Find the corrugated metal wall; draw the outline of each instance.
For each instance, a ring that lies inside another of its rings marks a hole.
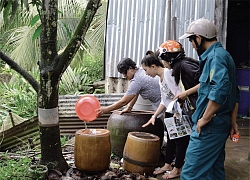
[[[122,77],[116,69],[117,64],[123,57],[130,57],[139,65],[146,51],[150,49],[155,50],[163,42],[168,39],[178,39],[179,36],[183,34],[190,23],[194,20],[203,17],[214,21],[215,0],[125,0],[108,0],[108,9],[106,33],[105,58],[105,75],[107,80],[110,77]],[[192,48],[190,44],[187,40],[181,40],[187,55],[191,57],[197,58],[196,52]]]

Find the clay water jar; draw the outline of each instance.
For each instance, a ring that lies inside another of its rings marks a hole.
[[[114,111],[110,116],[107,123],[107,128],[110,132],[111,152],[120,157],[124,156],[123,155],[123,151],[126,141],[128,133],[134,131],[151,133],[157,135],[160,139],[161,144],[163,140],[164,132],[164,126],[163,121],[157,118],[155,124],[155,125],[150,124],[150,125],[144,128],[141,126],[144,124],[150,119],[153,114],[153,112],[149,111],[133,111],[129,113],[123,113],[121,116],[120,112],[122,111]]]
[[[75,135],[74,154],[75,165],[77,169],[88,172],[99,172],[107,170],[109,168],[111,151],[110,140],[110,134],[109,130],[105,129],[82,129],[77,131],[76,131]]]
[[[149,175],[153,174],[154,169],[159,166],[158,165],[160,154],[160,141],[159,137],[155,135],[150,133],[140,132],[129,132],[127,138],[124,149],[123,154],[123,165],[124,169],[133,173],[138,173],[143,174],[145,173]]]

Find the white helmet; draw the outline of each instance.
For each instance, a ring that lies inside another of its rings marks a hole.
[[[188,27],[185,34],[178,38],[180,39],[184,39],[189,37],[193,35],[199,35],[204,37],[208,39],[209,39],[213,38],[217,36],[217,31],[215,26],[212,22],[207,19],[201,18],[202,19],[198,19],[192,22]]]

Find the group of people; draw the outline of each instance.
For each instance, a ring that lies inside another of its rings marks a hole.
[[[199,57],[199,61],[186,57],[185,52],[181,44],[175,40],[168,40],[160,45],[156,52],[148,50],[141,61],[141,67],[136,66],[135,62],[129,58],[122,59],[117,66],[118,71],[126,78],[130,80],[130,84],[123,98],[112,105],[97,110],[98,116],[127,105],[121,113],[130,112],[140,94],[142,98],[150,100],[154,109],[154,113],[147,123],[142,126],[154,125],[156,121],[162,121],[163,118],[175,116],[174,114],[166,113],[165,111],[170,102],[177,99],[183,109],[183,113],[188,115],[191,119],[193,124],[191,135],[173,139],[167,138],[165,161],[164,166],[152,172],[156,175],[164,173],[163,179],[171,179],[181,176],[181,180],[195,180],[208,179],[225,180],[225,174],[224,166],[225,156],[225,145],[228,135],[239,134],[238,127],[236,121],[239,98],[239,92],[236,81],[236,70],[234,62],[230,55],[217,40],[217,33],[215,25],[209,20],[203,18],[192,22],[188,27],[185,34],[178,39],[188,38]],[[173,169],[171,163],[175,157],[175,161]],[[185,103],[189,104],[189,108],[185,108]]]

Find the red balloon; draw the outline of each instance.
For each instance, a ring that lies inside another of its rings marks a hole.
[[[100,103],[98,99],[92,95],[84,95],[78,99],[75,106],[75,110],[78,117],[80,119],[84,121],[92,121],[96,119],[97,117],[97,112],[96,114],[95,110],[101,108]]]

